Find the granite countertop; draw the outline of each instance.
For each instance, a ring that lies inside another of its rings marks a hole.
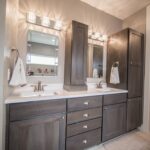
[[[114,94],[124,93],[128,93],[128,91],[126,90],[112,88],[108,88],[109,90],[94,89],[90,89],[86,91],[69,92],[64,90],[58,91],[56,92],[48,91],[53,93],[54,94],[47,96],[49,95],[41,96],[25,96],[25,97],[17,95],[13,95],[9,97],[5,100],[5,104],[21,103],[26,102],[40,101],[49,100],[61,99],[72,98],[82,97],[91,96],[105,95]]]

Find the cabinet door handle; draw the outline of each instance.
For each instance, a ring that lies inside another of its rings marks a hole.
[[[86,125],[84,125],[83,128],[86,129],[89,127]]]
[[[63,119],[65,119],[64,115],[62,118]]]
[[[89,115],[87,114],[83,114],[83,117],[87,118]]]
[[[84,102],[84,105],[89,105],[89,102]]]
[[[87,140],[83,140],[83,144],[87,144]]]
[[[106,108],[105,106],[104,110],[108,110],[107,106]]]

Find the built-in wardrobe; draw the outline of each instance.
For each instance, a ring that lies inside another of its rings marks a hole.
[[[106,79],[107,79],[108,86],[116,88],[126,89],[128,90],[127,101],[127,131],[130,131],[137,128],[138,127],[142,124],[142,114],[143,94],[143,83],[144,53],[144,38],[143,34],[128,28],[113,35],[109,37],[108,43],[107,62],[107,75]],[[110,81],[111,68],[115,62],[119,62],[118,69],[119,67],[119,71],[120,83],[118,84],[111,84]]]

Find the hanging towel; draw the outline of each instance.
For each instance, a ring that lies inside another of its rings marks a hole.
[[[11,79],[9,83],[9,85],[14,87],[18,86],[22,86],[26,84],[27,84],[26,76],[24,67],[22,59],[21,59],[19,56],[15,65]]]
[[[118,66],[114,66],[112,65],[110,77],[110,83],[113,84],[119,84],[120,82],[119,74],[119,70]]]

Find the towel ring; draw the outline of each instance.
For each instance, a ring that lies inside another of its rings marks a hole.
[[[119,67],[119,61],[115,61],[117,62],[114,62],[112,66],[115,67]]]
[[[10,50],[13,52],[16,52],[17,54],[17,59],[20,55],[19,50],[14,48]]]

